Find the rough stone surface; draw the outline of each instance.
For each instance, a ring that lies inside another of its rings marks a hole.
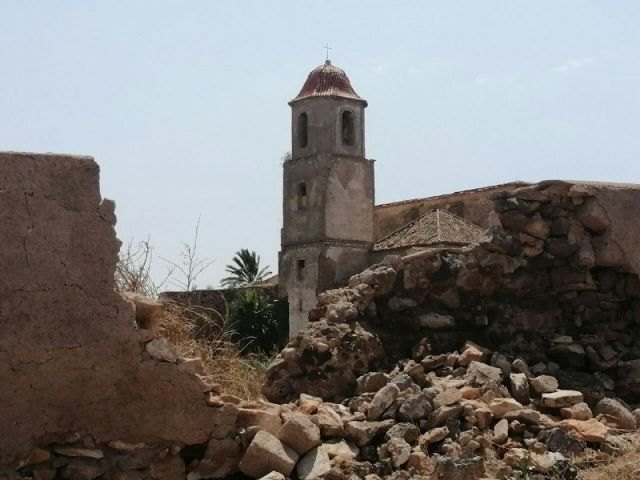
[[[283,442],[291,446],[297,453],[301,455],[307,452],[321,443],[321,436],[319,427],[315,425],[307,415],[301,414],[292,414],[285,422],[277,433],[277,437]]]
[[[420,316],[418,320],[421,327],[432,329],[440,329],[455,328],[455,320],[452,316],[444,315],[436,313],[431,313]]]
[[[508,437],[508,432],[509,422],[505,419],[501,419],[494,427],[494,435],[493,433],[494,442],[498,444],[502,444],[507,441]]]
[[[375,421],[371,422],[367,421],[354,421],[346,423],[346,429],[347,437],[355,442],[360,447],[364,446],[372,442],[374,438],[382,435],[395,423],[391,420],[387,420],[383,421]]]
[[[262,429],[256,434],[244,455],[239,465],[240,470],[246,475],[254,478],[258,478],[274,471],[281,473],[286,476],[289,476],[293,470],[298,460],[299,456],[292,448],[284,444],[274,436]]]
[[[430,400],[422,393],[410,395],[401,405],[398,410],[398,418],[403,421],[417,421],[427,416],[434,410]]]
[[[481,478],[484,473],[484,462],[482,457],[477,457],[462,459],[453,459],[445,457],[438,457],[437,462],[436,471],[439,479],[445,480],[475,480]]]
[[[400,391],[397,385],[392,383],[387,385],[386,385],[375,394],[371,402],[367,411],[367,418],[370,420],[378,420],[383,413],[394,401],[397,397]]]
[[[523,409],[523,405],[516,400],[512,398],[497,398],[490,401],[489,408],[494,416],[498,418],[504,417],[507,413]]]
[[[636,421],[633,414],[625,406],[615,399],[609,398],[604,398],[595,405],[593,412],[596,415],[604,415],[612,419],[618,428],[628,430],[636,430]]]
[[[200,462],[195,472],[203,478],[224,478],[237,472],[239,464],[242,458],[243,450],[241,445],[236,441],[230,438],[217,439],[213,438],[208,444],[204,457]]]
[[[530,386],[539,394],[556,392],[559,386],[558,380],[553,377],[548,375],[541,375],[529,379]]]
[[[579,420],[567,419],[562,421],[558,424],[560,428],[562,428],[574,433],[578,439],[589,442],[600,443],[605,442],[609,430],[606,426],[594,419],[586,420]]]
[[[382,447],[390,457],[394,468],[398,468],[405,464],[408,460],[411,452],[411,447],[403,438],[393,437]]]
[[[581,392],[573,390],[559,390],[555,392],[543,394],[541,398],[541,402],[544,407],[555,408],[567,407],[579,403],[583,401],[583,395]]]
[[[175,365],[143,357],[144,345],[149,339],[149,331],[136,328],[133,304],[114,292],[114,272],[120,243],[115,236],[114,203],[100,197],[98,165],[89,157],[8,153],[0,153],[0,271],[0,382],[12,388],[0,390],[2,416],[13,420],[0,424],[0,465],[32,449],[40,437],[62,432],[84,431],[91,433],[97,441],[117,439],[134,443],[142,439],[168,439],[192,444],[206,441],[217,428],[216,412],[205,405],[199,382],[193,375],[179,371]],[[69,471],[79,468],[69,465]]]
[[[320,447],[316,447],[311,450],[299,460],[296,466],[296,471],[297,475],[300,480],[311,480],[321,478],[330,470],[331,466],[330,458],[326,450]]]
[[[146,344],[145,349],[151,357],[157,360],[171,363],[175,363],[178,359],[178,355],[174,346],[165,338],[160,337],[153,340]]]
[[[563,418],[567,419],[584,420],[588,420],[594,417],[591,410],[587,403],[581,402],[568,407],[564,407],[560,409],[560,414]]]
[[[344,436],[344,426],[340,415],[332,408],[326,405],[320,405],[318,408],[316,413],[312,419],[318,426],[323,437],[328,438],[339,437],[339,438]]]
[[[467,377],[472,384],[483,384],[489,381],[500,383],[504,374],[501,369],[487,365],[481,362],[473,361],[469,365],[467,372]]]
[[[282,474],[278,472],[270,472],[270,473],[260,478],[259,480],[285,480],[286,477]]]
[[[522,373],[513,373],[509,375],[510,379],[510,385],[512,394],[514,398],[518,401],[523,404],[528,404],[530,399],[530,392],[529,383],[526,374]]]

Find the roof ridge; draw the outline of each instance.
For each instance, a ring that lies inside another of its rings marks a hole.
[[[455,214],[444,209],[434,208],[407,223],[375,242],[373,249],[378,250],[415,246],[426,246],[440,243],[457,244],[470,244],[477,240],[482,234],[485,229]]]

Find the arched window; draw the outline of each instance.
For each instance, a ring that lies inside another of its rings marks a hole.
[[[354,116],[351,111],[346,110],[342,114],[341,119],[341,123],[342,143],[345,145],[354,145],[355,141],[355,125]]]
[[[307,188],[307,186],[305,182],[299,182],[298,185],[297,197],[298,201],[298,207],[299,209],[303,209],[307,207],[308,203]]]
[[[305,259],[301,259],[297,260],[296,265],[297,280],[300,281],[304,280]],[[301,308],[301,303],[300,305],[300,310]]]
[[[308,141],[308,120],[307,113],[301,113],[298,118],[297,132],[298,142],[298,148],[306,148]]]

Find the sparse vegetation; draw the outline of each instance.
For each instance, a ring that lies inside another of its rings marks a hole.
[[[592,452],[586,455],[575,462],[580,472],[580,476],[581,480],[602,480],[606,479],[625,480],[636,480],[640,479],[640,433],[637,433],[631,437],[631,448],[619,456],[613,456],[604,454],[597,452]]]
[[[249,312],[253,312],[253,318],[262,318],[266,322],[261,330],[242,322],[238,322],[247,332],[240,335],[229,327],[229,319],[212,309],[190,307],[166,301],[164,314],[158,323],[157,332],[174,343],[182,357],[201,357],[206,372],[222,385],[224,392],[246,399],[258,398],[266,369],[270,359],[264,352],[270,350],[262,337],[258,348],[253,347],[243,351],[242,347],[253,345],[251,339],[245,340],[244,335],[270,331],[272,305],[260,298],[255,305],[255,309],[243,309],[241,315],[250,318]],[[194,288],[196,277],[210,265],[211,261],[197,256],[197,247],[199,224],[198,220],[193,243],[184,245],[182,264],[169,262],[171,266],[166,277],[160,285],[154,283],[151,274],[153,250],[148,240],[136,243],[130,241],[120,254],[115,274],[117,290],[123,292],[128,291],[142,294],[151,298],[157,298],[159,292],[175,270],[183,276],[173,282],[187,290]],[[251,302],[242,304],[248,306]]]
[[[196,225],[193,239],[191,243],[183,242],[183,249],[180,253],[181,260],[177,262],[164,258],[161,258],[169,264],[170,273],[168,277],[170,282],[177,287],[186,291],[190,291],[196,288],[196,281],[200,274],[203,272],[215,261],[205,257],[199,257],[197,252],[199,235],[200,217],[199,215]]]
[[[135,242],[133,239],[124,247],[121,249],[116,267],[115,276],[116,287],[118,291],[123,292],[127,291],[141,294],[151,298],[157,297],[159,291],[173,273],[173,269],[169,269],[167,275],[162,282],[158,284],[154,283],[151,277],[151,268],[153,257],[153,249],[150,245],[149,237],[147,240]]]
[[[213,376],[216,382],[221,384],[224,392],[238,396],[244,399],[254,399],[260,397],[260,388],[264,381],[264,375],[270,359],[267,355],[259,353],[243,355],[237,344],[232,340],[233,332],[212,321],[210,315],[170,302],[166,307],[165,314],[159,325],[159,333],[169,339],[178,349],[181,356],[188,357],[201,357],[206,373]],[[193,318],[200,315],[202,321],[210,323],[212,327],[210,331],[215,332],[205,339],[196,337],[197,322]]]
[[[253,352],[272,352],[278,345],[278,328],[276,310],[276,305],[259,291],[250,289],[239,293],[231,305],[229,324],[232,334],[232,338],[240,347],[242,351]]]
[[[248,285],[254,282],[263,280],[266,276],[271,274],[268,266],[260,269],[260,256],[254,251],[250,251],[247,249],[238,250],[232,259],[233,263],[226,266],[226,272],[231,275],[221,280],[221,286],[229,288],[236,288]]]

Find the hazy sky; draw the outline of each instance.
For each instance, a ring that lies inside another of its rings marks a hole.
[[[117,201],[118,235],[125,242],[150,236],[156,255],[175,258],[201,215],[200,254],[216,260],[197,285],[217,285],[234,252],[242,247],[256,250],[275,273],[281,221],[281,156],[290,149],[290,114],[287,102],[296,95],[310,70],[324,61],[324,44],[329,41],[333,63],[345,69],[358,93],[367,99],[367,157],[376,159],[376,202],[383,203],[517,180],[533,181],[554,178],[640,182],[640,1],[345,1],[54,1],[0,0],[0,150],[89,154],[101,165],[102,195]],[[161,277],[167,266],[156,258],[156,277]]]

